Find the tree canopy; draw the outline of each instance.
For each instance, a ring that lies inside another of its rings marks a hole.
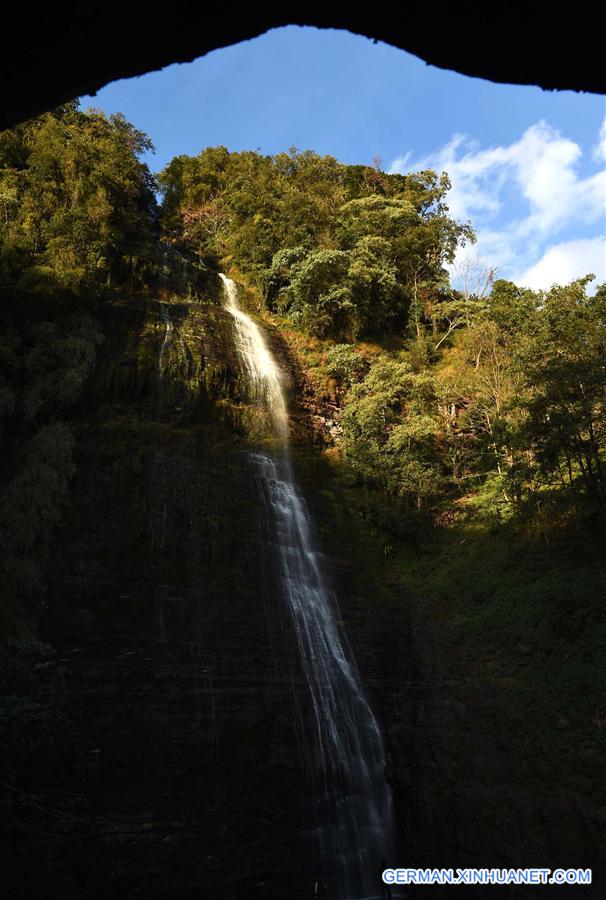
[[[452,261],[457,248],[474,237],[471,227],[449,218],[445,198],[450,185],[446,176],[426,171],[405,176],[385,174],[376,168],[341,164],[331,157],[322,157],[310,151],[264,156],[252,152],[230,153],[222,147],[205,149],[198,157],[176,157],[158,178],[164,196],[161,217],[164,228],[201,254],[230,259],[260,287],[269,308],[287,315],[294,325],[312,334],[353,339],[368,329],[385,330],[401,328],[418,315],[419,304],[448,283],[445,264]]]
[[[119,115],[106,116],[93,110],[81,112],[75,101],[0,135],[0,278],[5,286],[28,292],[48,293],[58,289],[86,289],[121,280],[125,256],[149,256],[153,247],[153,224],[156,213],[155,183],[147,167],[138,158],[152,147],[150,139]]]

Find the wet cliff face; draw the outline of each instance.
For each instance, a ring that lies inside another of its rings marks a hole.
[[[251,412],[233,351],[229,318],[217,304],[166,304],[128,300],[105,310],[105,346],[87,398],[75,417],[79,462],[70,512],[55,541],[45,597],[44,638],[55,647],[65,679],[65,716],[56,757],[38,765],[28,782],[42,797],[37,815],[26,827],[27,803],[15,811],[24,828],[13,837],[20,896],[202,896],[207,884],[221,897],[283,896],[283,885],[301,883],[301,896],[308,895],[297,836],[305,806],[295,730],[298,671],[265,551],[265,524],[259,510],[257,490],[244,451],[260,422]]]
[[[286,608],[276,589],[266,515],[246,452],[261,439],[265,424],[251,403],[233,345],[231,319],[214,297],[206,302],[169,303],[129,298],[105,307],[102,324],[106,339],[87,395],[74,416],[78,465],[69,513],[56,535],[47,575],[41,636],[57,650],[34,667],[41,684],[61,685],[63,708],[52,753],[14,760],[10,783],[23,786],[23,794],[3,795],[11,826],[2,847],[10,863],[4,889],[14,897],[132,897],[308,898],[313,874],[307,869],[300,834],[310,822],[301,759],[307,696]],[[388,755],[387,775],[394,787],[400,829],[398,865],[598,865],[600,823],[561,785],[548,748],[532,749],[532,733],[503,702],[500,686],[481,673],[471,680],[422,601],[408,595],[390,571],[380,543],[356,517],[348,495],[318,453],[319,435],[312,424],[323,411],[307,396],[294,417],[295,466],[314,515],[343,618],[366,691],[384,730]],[[536,766],[554,768],[553,790],[537,789]],[[286,369],[291,359],[278,334],[270,334],[272,348]],[[538,894],[521,890],[500,895],[530,897]],[[294,368],[290,393],[298,392]],[[600,896],[584,887],[580,896]]]

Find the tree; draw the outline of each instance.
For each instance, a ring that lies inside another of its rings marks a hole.
[[[73,102],[29,122],[4,135],[0,145],[0,193],[4,223],[2,235],[2,253],[5,278],[24,291],[82,290],[119,280],[124,274],[124,256],[149,255],[155,211],[155,182],[139,156],[152,148],[149,138],[119,115],[107,117],[96,111],[81,112]]]
[[[439,428],[437,416],[437,400],[434,381],[430,374],[416,374],[405,358],[394,359],[383,357],[374,363],[365,379],[351,388],[343,417],[345,451],[352,467],[365,481],[378,486],[387,492],[403,497],[419,508],[439,494],[442,478],[437,439]]]
[[[528,334],[519,351],[519,356],[529,388],[529,395],[522,403],[527,416],[523,428],[523,433],[536,458],[540,471],[547,477],[559,476],[567,479],[573,490],[578,479],[587,498],[598,508],[604,506],[605,492],[603,454],[606,443],[606,286],[602,285],[593,297],[587,294],[587,286],[594,276],[588,276],[565,286],[557,286],[542,295],[542,303],[533,332]]]

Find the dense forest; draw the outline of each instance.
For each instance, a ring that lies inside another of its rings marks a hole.
[[[100,114],[79,112],[77,101],[0,135],[0,193],[2,208],[0,287],[2,294],[2,469],[3,473],[1,550],[3,626],[10,631],[37,583],[39,560],[52,527],[60,521],[73,473],[73,440],[64,414],[80,397],[95,360],[95,350],[103,339],[95,318],[96,307],[116,284],[136,284],[138,275],[130,266],[134,259],[142,271],[154,253],[155,194],[153,177],[137,158],[150,141],[118,115],[108,120]]]
[[[65,714],[61,678],[40,684],[30,672],[52,657],[52,648],[38,640],[37,625],[45,611],[44,575],[55,534],[62,528],[78,463],[78,439],[71,424],[104,346],[103,310],[118,298],[162,295],[168,302],[203,298],[221,270],[243,285],[251,312],[283,342],[308,393],[333,411],[334,426],[320,449],[328,486],[314,502],[326,524],[321,530],[329,550],[345,542],[350,518],[375,557],[367,572],[381,594],[381,578],[398,580],[428,601],[423,615],[436,615],[475,673],[486,667],[506,684],[514,672],[524,712],[544,721],[543,739],[583,744],[588,767],[603,740],[603,617],[606,436],[606,285],[595,286],[592,275],[539,292],[500,278],[493,271],[469,271],[465,284],[451,282],[451,266],[459,249],[474,242],[473,224],[454,221],[448,210],[449,174],[425,171],[389,176],[378,164],[352,166],[296,148],[273,156],[208,147],[195,157],[179,156],[155,176],[140,159],[152,142],[121,116],[81,110],[76,100],[0,135],[0,437],[2,441],[0,503],[0,617],[3,691],[0,747],[4,758],[51,741]],[[578,791],[586,789],[581,765]]]
[[[256,288],[266,309],[285,327],[306,336],[306,362],[343,409],[342,460],[356,477],[388,496],[403,498],[407,507],[425,511],[432,521],[475,514],[494,524],[515,518],[519,525],[540,531],[548,545],[551,530],[597,522],[604,507],[603,457],[606,434],[604,348],[606,316],[606,286],[588,293],[593,276],[537,293],[479,271],[465,290],[451,287],[446,264],[452,263],[457,249],[475,238],[470,225],[455,222],[447,213],[448,176],[430,171],[388,176],[376,168],[340,165],[336,160],[294,150],[271,158],[213,147],[194,158],[176,157],[159,176],[163,199],[159,220],[166,237],[204,257],[227,260]]]

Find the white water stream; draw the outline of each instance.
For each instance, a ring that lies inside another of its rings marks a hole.
[[[250,380],[256,402],[268,406],[276,436],[280,439],[280,452],[272,457],[263,453],[251,454],[252,463],[271,517],[273,531],[272,544],[281,591],[291,615],[304,674],[309,690],[312,715],[306,757],[315,824],[310,837],[313,860],[309,868],[326,882],[329,900],[355,900],[380,896],[381,861],[390,856],[392,829],[391,791],[384,777],[385,753],[380,729],[364,694],[356,666],[339,623],[339,612],[334,595],[328,587],[314,537],[310,515],[293,476],[288,450],[288,415],[282,385],[282,375],[256,323],[239,307],[236,283],[221,273],[225,295],[225,307],[233,317],[237,349]]]

